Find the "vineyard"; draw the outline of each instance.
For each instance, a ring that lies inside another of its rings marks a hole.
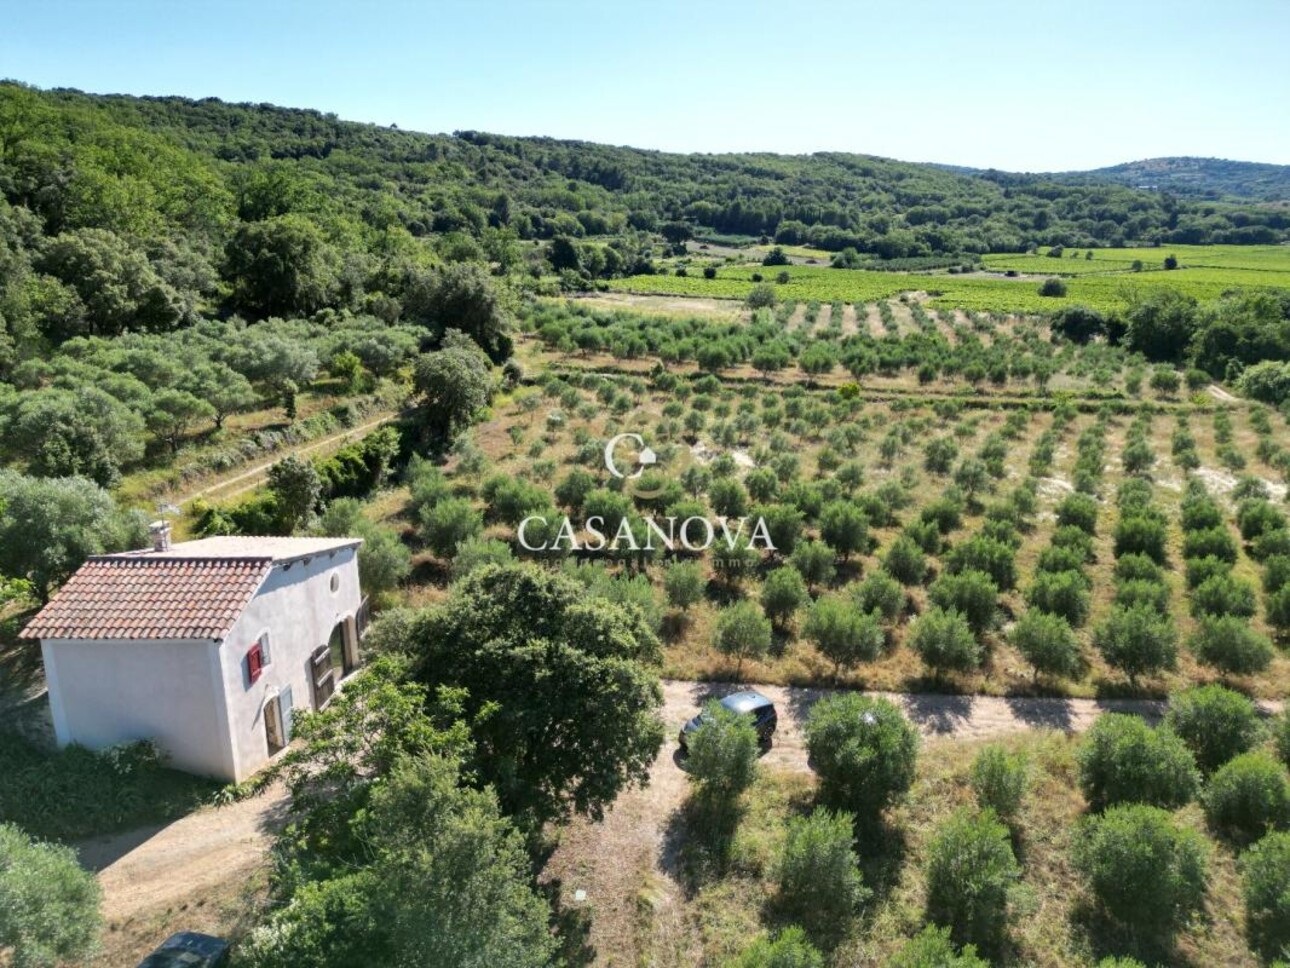
[[[1066,305],[1085,305],[1104,312],[1122,311],[1136,296],[1172,288],[1201,301],[1215,299],[1231,289],[1290,289],[1290,247],[1177,246],[1158,249],[1117,249],[1075,250],[1079,258],[1019,254],[984,257],[984,267],[992,273],[895,273],[805,265],[788,266],[786,280],[774,268],[755,265],[720,265],[711,279],[691,265],[684,274],[639,275],[610,281],[609,287],[617,291],[744,299],[758,281],[769,282],[783,300],[855,303],[859,305],[892,298],[904,292],[927,293],[932,306],[986,312],[1029,314],[1050,313]],[[1038,283],[1046,276],[1068,277],[1064,296],[1040,296]],[[1178,261],[1178,269],[1164,270],[1164,258],[1173,255]],[[1141,271],[1134,270],[1134,262],[1142,262]]]

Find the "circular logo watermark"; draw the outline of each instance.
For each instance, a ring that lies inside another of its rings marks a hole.
[[[640,478],[646,469],[658,465],[658,456],[646,443],[640,434],[629,432],[618,434],[608,440],[604,450],[604,460],[606,468],[612,476],[625,481],[634,481]],[[626,442],[632,442],[637,446],[636,455],[629,472],[622,470],[616,455],[619,447]],[[649,488],[634,486],[631,491],[635,497],[646,500],[660,495],[665,490],[661,481],[658,487]]]

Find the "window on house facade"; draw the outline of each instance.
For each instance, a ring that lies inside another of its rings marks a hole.
[[[314,695],[314,706],[316,710],[323,708],[335,692],[335,672],[333,668],[331,651],[328,645],[324,645],[315,651],[311,657],[310,666]]]
[[[254,684],[261,676],[265,663],[264,651],[262,645],[258,642],[251,646],[246,655],[246,670],[249,684]]]

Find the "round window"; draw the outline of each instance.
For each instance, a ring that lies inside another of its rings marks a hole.
[[[338,592],[340,585],[339,577],[337,574],[333,574],[330,579],[330,589],[333,594]]]

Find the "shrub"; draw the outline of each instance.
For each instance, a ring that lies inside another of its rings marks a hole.
[[[947,568],[952,574],[967,570],[982,571],[989,575],[1000,591],[1007,591],[1016,586],[1015,550],[1007,544],[998,540],[978,535],[967,540],[952,549],[947,558]]]
[[[778,870],[779,898],[783,911],[816,936],[835,936],[846,924],[869,893],[864,886],[857,860],[852,850],[853,818],[851,814],[818,808],[808,816],[790,819]]]
[[[938,607],[932,607],[911,623],[908,636],[909,645],[938,677],[947,671],[971,672],[979,668],[982,658],[982,650],[967,619],[958,611],[945,611]]]
[[[763,584],[761,595],[761,603],[766,616],[777,626],[781,626],[793,617],[799,608],[809,600],[805,584],[799,572],[791,567],[780,567],[769,574]]]
[[[1203,617],[1198,628],[1188,641],[1188,646],[1197,659],[1225,673],[1239,675],[1248,675],[1265,670],[1271,663],[1275,651],[1270,641],[1250,627],[1246,618],[1230,616]]]
[[[1036,678],[1041,674],[1070,678],[1077,676],[1081,668],[1080,651],[1074,633],[1066,619],[1058,615],[1035,609],[1028,611],[1017,620],[1010,633],[1011,642],[1025,660],[1034,667]]]
[[[446,498],[431,507],[425,508],[422,517],[422,532],[428,546],[440,558],[449,559],[453,557],[459,544],[478,536],[483,530],[483,519],[467,498]]]
[[[1067,293],[1067,288],[1066,284],[1062,279],[1055,277],[1051,277],[1044,280],[1038,291],[1039,295],[1043,297],[1064,297]]]
[[[1180,522],[1185,532],[1192,532],[1222,527],[1224,522],[1223,512],[1214,500],[1207,496],[1194,500],[1189,497],[1182,502]]]
[[[690,736],[687,743],[688,756],[686,765],[690,778],[696,782],[705,796],[722,800],[733,799],[751,784],[756,775],[759,747],[756,729],[748,717],[727,709],[718,702],[712,700],[705,708],[701,725]]]
[[[1235,540],[1227,529],[1222,526],[1189,532],[1184,536],[1183,556],[1187,559],[1212,556],[1232,564],[1236,563],[1238,550]]]
[[[1117,522],[1114,535],[1114,553],[1118,557],[1128,554],[1142,554],[1159,564],[1164,564],[1166,559],[1165,549],[1167,536],[1165,525],[1155,517],[1141,516],[1130,516],[1122,518]]]
[[[1188,558],[1185,562],[1185,572],[1186,582],[1189,589],[1194,589],[1211,578],[1218,576],[1225,576],[1231,572],[1231,563],[1211,555],[1200,558]]]
[[[1284,529],[1287,521],[1280,510],[1264,499],[1249,499],[1240,503],[1237,513],[1237,521],[1242,537],[1246,541],[1252,541],[1268,532]]]
[[[1148,556],[1137,554],[1126,554],[1117,560],[1114,570],[1114,577],[1116,581],[1145,581],[1164,582],[1164,570]]]
[[[1272,731],[1274,747],[1282,762],[1290,767],[1290,708],[1286,708],[1273,722]]]
[[[1193,616],[1199,618],[1206,616],[1229,616],[1252,617],[1256,610],[1255,589],[1251,583],[1228,574],[1212,576],[1193,589],[1190,599],[1190,608]]]
[[[1249,849],[1241,859],[1242,885],[1250,933],[1255,944],[1266,952],[1274,953],[1290,947],[1290,832],[1270,833]]]
[[[1126,714],[1108,713],[1099,716],[1077,752],[1081,790],[1095,810],[1125,802],[1139,802],[1171,808],[1187,803],[1195,796],[1200,779],[1193,756],[1182,739],[1166,729],[1153,729],[1138,717]]]
[[[835,664],[835,674],[843,668],[851,668],[860,662],[871,661],[878,657],[885,643],[885,635],[878,611],[864,613],[847,595],[823,595],[813,606],[802,627],[803,637],[812,642],[821,654]]]
[[[1280,590],[1290,584],[1290,556],[1284,555],[1276,555],[1267,558],[1263,564],[1263,577],[1262,582],[1265,593],[1272,594]]]
[[[663,576],[663,583],[668,602],[673,607],[687,610],[692,606],[702,600],[706,584],[701,565],[695,562],[674,562],[667,567]]]
[[[886,571],[893,577],[905,585],[920,585],[927,575],[928,566],[924,552],[912,538],[902,535],[896,539],[888,549],[883,560]]]
[[[973,631],[979,635],[988,629],[993,623],[996,611],[998,592],[990,576],[982,572],[968,569],[956,574],[943,574],[929,588],[929,599],[944,611],[957,611],[967,620]]]
[[[1067,570],[1058,572],[1038,571],[1026,596],[1028,604],[1034,609],[1061,617],[1072,626],[1081,626],[1086,621],[1090,607],[1088,582],[1080,571]]]
[[[1099,512],[1099,504],[1096,498],[1082,494],[1070,494],[1058,506],[1056,510],[1057,521],[1060,526],[1074,526],[1091,535],[1095,533],[1097,516]]]
[[[1265,601],[1265,612],[1268,623],[1283,634],[1290,629],[1290,584],[1276,591],[1267,595]]]
[[[1177,659],[1177,634],[1170,619],[1145,606],[1126,608],[1116,606],[1108,617],[1094,632],[1094,645],[1107,663],[1125,673],[1131,684],[1136,684],[1137,676],[1174,669]]]
[[[1269,754],[1260,750],[1238,755],[1216,771],[1210,781],[1201,800],[1210,826],[1242,842],[1252,841],[1270,830],[1281,829],[1290,823],[1290,784],[1285,767]]]
[[[887,968],[989,968],[989,963],[977,956],[975,945],[968,945],[957,951],[951,939],[949,929],[929,924],[917,935],[906,943],[887,963]]]
[[[997,945],[1006,927],[1008,891],[1018,876],[1019,868],[1011,846],[1008,828],[989,809],[979,812],[961,809],[940,825],[928,848],[927,887],[927,914],[933,922],[949,927],[955,941]]]
[[[984,748],[976,757],[971,768],[971,783],[979,807],[992,809],[999,817],[1008,820],[1016,815],[1029,785],[1029,762],[1023,753],[1009,753],[1003,746],[992,745]]]
[[[1093,561],[1092,537],[1086,532],[1073,526],[1063,526],[1056,529],[1050,539],[1050,545],[1053,547],[1077,550],[1085,561]]]
[[[740,601],[724,609],[719,613],[714,645],[718,651],[737,660],[736,677],[741,675],[744,658],[758,658],[765,655],[770,648],[773,634],[771,625],[756,606],[747,601]]]
[[[757,284],[751,289],[746,300],[748,307],[752,309],[767,308],[773,307],[777,301],[777,296],[773,287],[767,284]]]
[[[1107,913],[1130,927],[1152,931],[1166,931],[1199,907],[1204,899],[1208,854],[1203,838],[1193,830],[1178,827],[1166,811],[1139,803],[1114,807],[1103,814],[1086,817],[1078,829],[1073,852],[1073,863]]]
[[[1255,539],[1250,550],[1250,556],[1257,561],[1265,561],[1274,556],[1290,556],[1290,529],[1283,528],[1265,532]]]
[[[773,940],[763,935],[730,964],[730,968],[824,968],[824,959],[820,952],[811,944],[801,927],[790,926],[779,933]]]
[[[100,911],[102,891],[93,874],[81,868],[72,847],[33,841],[16,825],[5,823],[0,824],[0,950],[7,950],[14,968],[39,968],[84,959],[96,946],[102,921]]]
[[[869,576],[855,588],[855,599],[861,611],[868,613],[877,610],[885,621],[894,621],[904,609],[906,604],[906,594],[900,582],[885,572],[878,571]]]
[[[1082,574],[1082,570],[1085,563],[1084,555],[1078,548],[1050,546],[1041,551],[1036,564],[1036,571],[1041,572],[1057,573],[1068,571]]]
[[[1208,775],[1234,757],[1251,749],[1258,740],[1261,732],[1258,710],[1252,701],[1233,690],[1215,684],[1190,688],[1171,697],[1165,723],[1191,750],[1201,771]]]
[[[1127,581],[1119,583],[1116,592],[1116,604],[1125,607],[1144,605],[1165,614],[1169,610],[1170,590],[1165,584],[1148,581]]]
[[[888,700],[849,693],[823,698],[813,706],[806,722],[805,733],[810,757],[820,779],[822,799],[831,806],[854,812],[863,821],[872,820],[886,806],[905,793],[913,782],[919,739],[918,734],[899,708]]]

